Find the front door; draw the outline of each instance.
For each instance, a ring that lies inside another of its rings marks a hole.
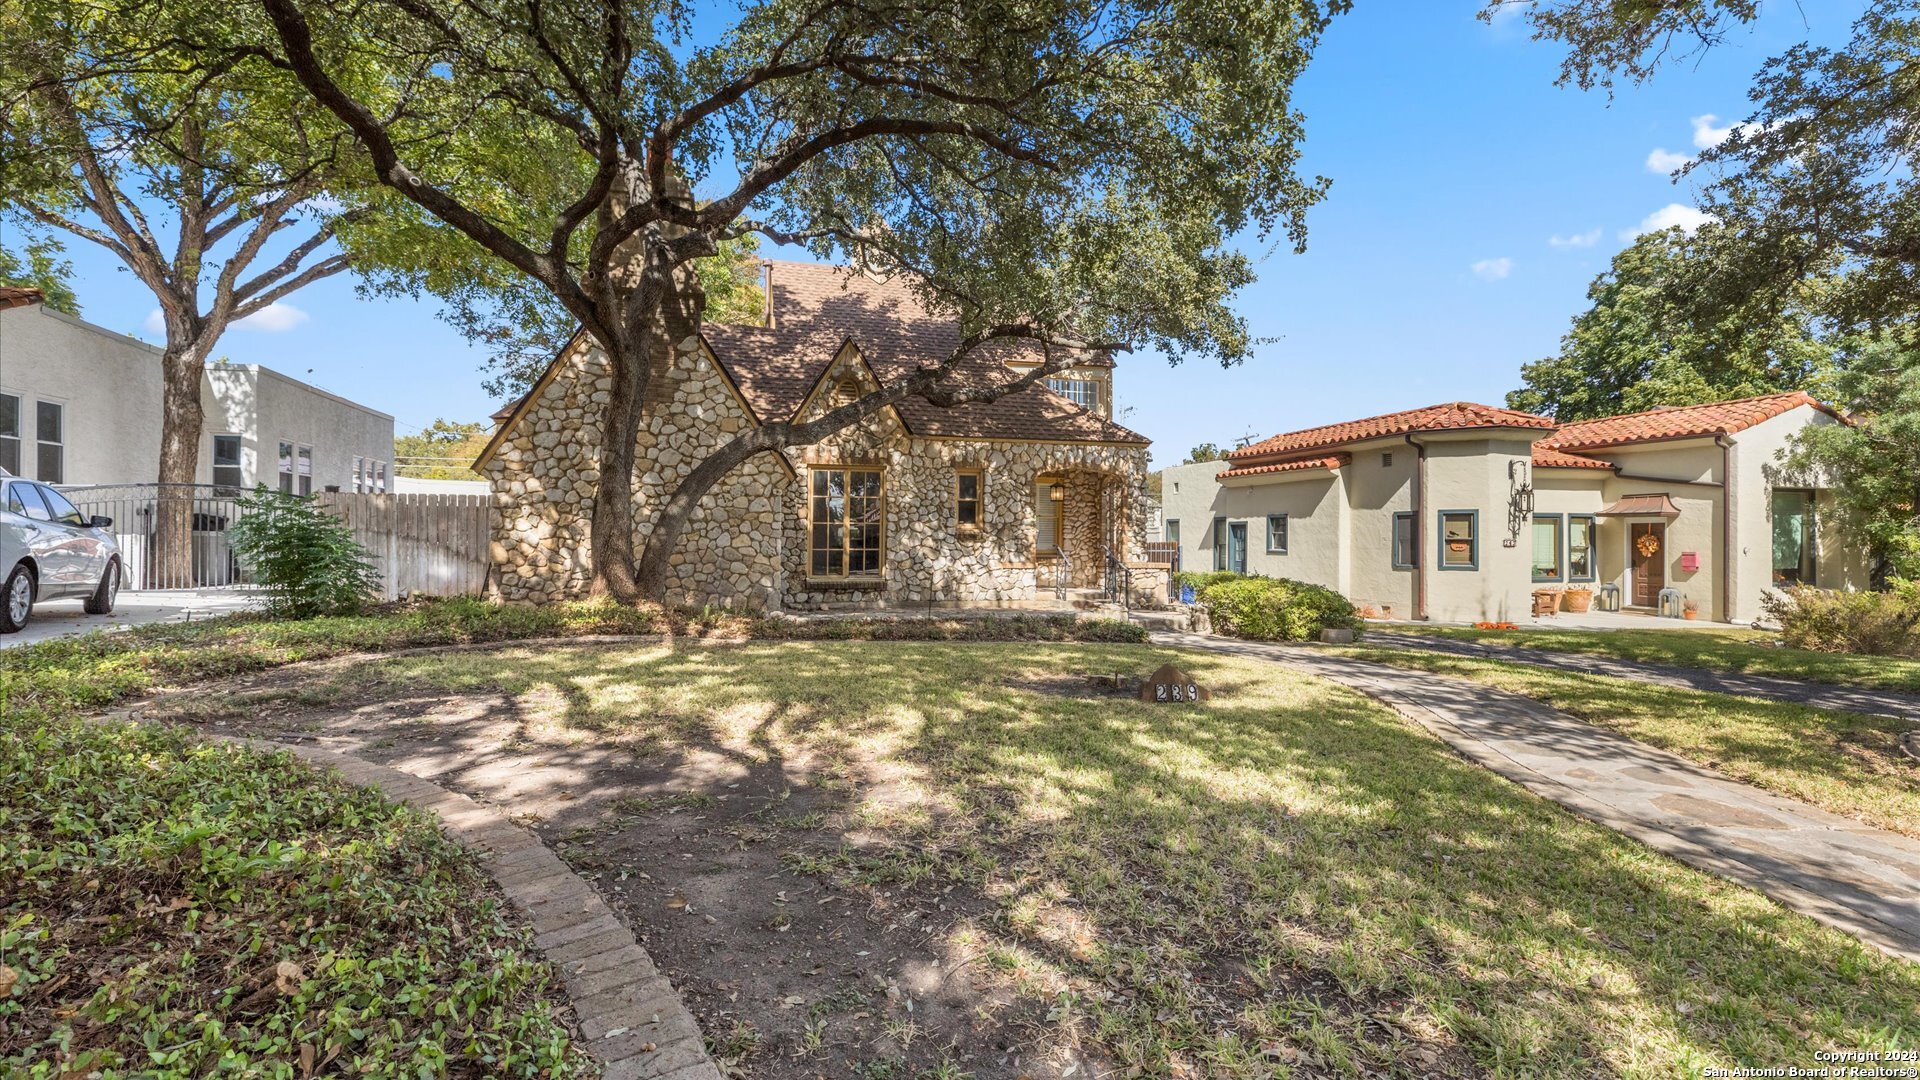
[[[1630,525],[1630,556],[1632,571],[1632,605],[1644,607],[1657,607],[1659,591],[1665,586],[1664,571],[1667,556],[1665,549],[1665,524],[1657,522],[1637,522]]]
[[[1247,542],[1247,522],[1237,521],[1229,524],[1228,543],[1228,569],[1236,573],[1244,574],[1246,570]]]

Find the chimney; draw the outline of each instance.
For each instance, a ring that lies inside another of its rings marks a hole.
[[[762,260],[763,311],[763,325],[768,328],[775,328],[773,289],[774,263],[770,260]]]

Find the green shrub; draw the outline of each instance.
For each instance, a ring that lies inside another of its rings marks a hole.
[[[1181,587],[1192,586],[1197,593],[1203,592],[1210,586],[1228,581],[1246,580],[1250,576],[1230,571],[1183,571],[1174,575],[1174,587],[1177,592]]]
[[[1792,647],[1816,651],[1909,657],[1920,656],[1920,581],[1894,580],[1888,592],[1854,592],[1795,587],[1765,597],[1762,604],[1769,620],[1779,623],[1783,642]]]
[[[1288,579],[1243,578],[1218,582],[1203,589],[1198,600],[1206,608],[1216,632],[1254,640],[1316,640],[1323,629],[1352,629],[1358,637],[1362,624],[1352,603],[1332,589]]]
[[[241,517],[228,531],[229,542],[254,581],[264,588],[264,608],[271,617],[295,619],[357,613],[379,586],[379,577],[367,554],[343,521],[321,510],[311,498],[273,492],[260,488],[240,500]]]

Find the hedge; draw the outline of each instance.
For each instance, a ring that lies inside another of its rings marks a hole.
[[[1206,608],[1215,632],[1253,640],[1301,641],[1318,639],[1323,629],[1350,629],[1358,639],[1363,624],[1351,602],[1337,592],[1324,587],[1283,578],[1235,578],[1219,581],[1201,590],[1198,600]]]
[[[1887,592],[1836,591],[1795,586],[1766,596],[1762,603],[1768,617],[1780,625],[1782,642],[1791,647],[1815,651],[1884,656],[1920,657],[1920,582],[1895,579]]]

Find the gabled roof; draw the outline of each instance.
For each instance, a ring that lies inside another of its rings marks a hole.
[[[1298,458],[1276,463],[1230,468],[1214,475],[1219,479],[1318,469],[1337,470],[1351,463],[1351,454],[1341,453],[1327,456]]]
[[[1551,429],[1556,423],[1550,418],[1520,411],[1468,402],[1452,402],[1280,434],[1230,453],[1229,461],[1250,463],[1273,457],[1335,447],[1383,437],[1431,431],[1489,428],[1517,428]]]
[[[0,286],[0,310],[36,305],[44,302],[44,294],[40,289],[5,286]]]
[[[1532,448],[1532,462],[1535,467],[1614,470],[1618,467],[1607,461],[1556,450],[1537,443]]]
[[[1801,390],[1690,406],[1669,407],[1564,424],[1556,432],[1541,440],[1541,446],[1561,450],[1588,450],[1639,442],[1733,434],[1806,404],[1843,420],[1840,413]]]

